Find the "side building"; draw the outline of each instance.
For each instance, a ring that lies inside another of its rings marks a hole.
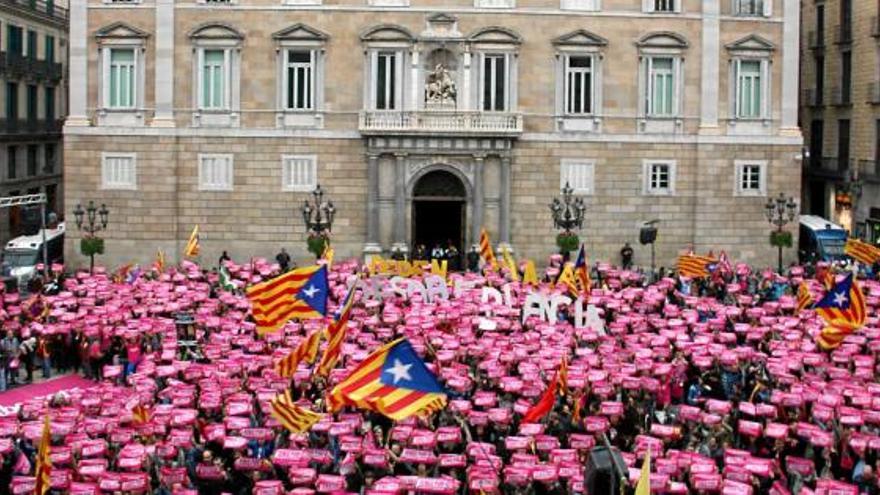
[[[110,211],[105,263],[147,262],[159,248],[179,258],[192,225],[200,225],[204,262],[213,264],[223,249],[241,262],[253,255],[272,256],[283,246],[302,259],[306,257],[301,205],[319,183],[337,207],[332,236],[337,256],[354,256],[449,242],[464,250],[476,242],[484,226],[495,243],[511,245],[518,255],[542,261],[556,249],[549,205],[567,182],[588,208],[581,236],[592,259],[616,260],[624,241],[634,244],[637,264],[649,264],[651,250],[636,243],[642,222],[659,219],[658,264],[669,266],[681,249],[727,251],[732,258],[769,264],[775,259],[764,209],[767,198],[782,193],[800,198],[801,133],[798,127],[799,0],[317,0],[71,0],[71,112],[65,126],[66,204],[106,203]],[[79,235],[71,228],[67,255],[74,260]]]
[[[66,73],[68,10],[65,3],[49,0],[1,0],[0,5],[0,93],[3,99],[0,105],[0,197],[40,193],[47,194],[47,211],[63,215],[62,146],[62,127],[66,109],[67,84]],[[32,217],[18,207],[0,210],[0,240],[3,244],[11,238],[23,234],[27,222],[37,226],[39,222],[38,210],[34,208]]]
[[[867,0],[802,0],[802,62],[801,123],[806,143],[803,173],[803,204],[806,212],[824,217],[842,225],[853,234],[874,243],[880,243],[880,49],[880,3]]]

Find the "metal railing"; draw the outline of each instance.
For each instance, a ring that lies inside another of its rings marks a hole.
[[[869,178],[880,178],[880,161],[872,160],[858,160],[859,172],[860,176],[865,176]]]
[[[873,16],[871,21],[872,31],[871,29],[872,36],[876,37],[880,37],[880,17],[876,16]]]
[[[853,39],[852,34],[852,26],[850,22],[846,24],[841,24],[835,33],[835,43],[842,44],[851,43]]]
[[[69,16],[68,8],[62,6],[56,5],[54,1],[40,0],[0,0],[0,5],[9,6],[13,8],[30,12],[35,12],[56,21],[67,23]]]
[[[869,104],[880,104],[880,82],[874,81],[867,84],[868,95],[867,99]]]
[[[63,67],[61,63],[39,60],[21,55],[16,53],[0,52],[0,73],[11,79],[16,79],[29,78],[39,80],[59,81],[63,76]]]
[[[522,118],[521,114],[494,112],[464,111],[407,111],[385,110],[362,111],[359,116],[359,130],[363,133],[382,133],[391,132],[414,133],[467,134],[506,135],[522,133]]]
[[[823,96],[821,92],[813,88],[807,89],[802,89],[802,101],[804,105],[812,107],[818,106],[822,105]]]
[[[12,119],[2,118],[0,121],[0,134],[45,134],[60,133],[63,125],[63,120],[57,119],[53,120],[37,119]]]
[[[849,170],[849,159],[840,160],[839,158],[835,157],[823,157],[821,160],[821,169],[828,171],[841,172],[841,173],[845,172]]]
[[[831,88],[831,101],[832,105],[851,105],[851,89],[840,86],[835,86]]]
[[[810,30],[808,33],[808,46],[811,48],[820,48],[825,46],[824,31],[820,32],[816,30]]]

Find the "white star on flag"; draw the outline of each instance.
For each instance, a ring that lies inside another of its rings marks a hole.
[[[835,294],[833,301],[835,305],[839,307],[843,307],[847,302],[847,298],[845,294],[842,292],[840,292]]]
[[[320,292],[320,289],[319,289],[313,285],[310,285],[307,289],[303,290],[303,292],[309,299],[313,298],[316,293]]]
[[[393,375],[395,385],[402,379],[406,381],[411,381],[412,379],[409,370],[412,366],[412,364],[404,364],[398,359],[394,359],[394,366],[384,371],[392,375]]]

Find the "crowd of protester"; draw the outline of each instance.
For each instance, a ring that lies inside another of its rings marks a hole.
[[[596,306],[601,321],[575,329],[575,304],[559,308],[559,322],[549,323],[533,317],[521,322],[521,307],[527,292],[565,292],[554,284],[556,258],[537,288],[510,281],[509,274],[451,273],[448,281],[467,280],[475,287],[434,301],[387,292],[379,299],[358,291],[341,362],[328,378],[318,378],[303,363],[292,379],[280,378],[273,366],[325,321],[290,322],[280,333],[257,336],[243,287],[279,273],[279,266],[261,260],[243,265],[223,260],[240,290],[223,291],[216,273],[189,263],[162,272],[150,269],[129,282],[99,270],[60,280],[57,295],[4,296],[0,353],[4,386],[32,381],[34,372],[78,372],[96,381],[95,386],[29,400],[0,414],[0,490],[31,494],[34,485],[33,468],[44,415],[51,416],[52,493],[260,494],[357,493],[489,493],[544,494],[585,493],[584,473],[592,448],[608,442],[621,452],[630,493],[649,450],[652,464],[651,485],[654,493],[795,494],[880,493],[878,453],[880,446],[880,386],[876,382],[880,336],[876,314],[880,289],[870,272],[860,274],[871,316],[867,324],[831,353],[818,349],[813,339],[822,325],[812,310],[795,313],[797,286],[805,279],[817,295],[824,290],[815,276],[816,266],[792,267],[784,274],[736,265],[700,281],[669,276],[651,282],[646,275],[601,264],[593,266],[594,289],[585,305]],[[327,391],[380,344],[400,336],[407,337],[449,391],[448,406],[436,415],[393,422],[377,414],[350,409],[325,417],[306,434],[291,434],[269,415],[269,399],[289,388],[300,405],[322,413]],[[545,390],[564,357],[567,364],[567,388],[541,423],[520,423],[523,414]],[[332,266],[330,308],[335,308],[356,278],[369,276],[368,269],[351,260]],[[482,287],[508,285],[511,303],[481,303]],[[138,421],[132,412],[140,405],[150,411],[146,421]]]

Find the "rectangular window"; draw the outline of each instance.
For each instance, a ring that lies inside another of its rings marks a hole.
[[[852,81],[851,77],[852,73],[852,51],[843,51],[841,54],[841,97],[840,104],[848,104],[852,101],[851,99]]]
[[[27,94],[26,103],[27,119],[29,123],[33,123],[37,121],[38,105],[38,87],[35,85],[27,85]]]
[[[55,87],[47,87],[44,89],[45,97],[45,119],[47,122],[47,124],[52,122],[56,120],[55,109]]]
[[[207,49],[203,51],[202,76],[202,85],[201,108],[206,109],[223,109],[227,108],[226,99],[227,74],[228,54],[227,50],[217,49]]]
[[[846,119],[840,119],[838,122],[838,171],[845,171],[849,169],[850,155],[850,120]]]
[[[852,4],[851,0],[840,0],[840,22],[841,42],[847,42],[852,40]]]
[[[397,52],[379,52],[377,55],[376,65],[375,86],[375,101],[377,110],[392,110],[396,108],[396,99],[397,89],[396,85],[397,63]]]
[[[494,54],[492,55],[484,55],[482,73],[483,91],[482,95],[483,99],[482,109],[488,111],[507,111],[507,84],[506,80],[507,72],[506,65],[507,57],[503,54]]]
[[[282,190],[287,191],[295,191],[310,192],[317,186],[317,157],[314,155],[284,155],[282,158]]]
[[[7,82],[6,89],[6,116],[8,125],[16,125],[19,117],[18,106],[18,84],[14,82]]]
[[[233,188],[233,154],[199,154],[199,189],[203,191],[231,191]]]
[[[675,116],[675,74],[674,70],[675,66],[674,59],[670,57],[653,57],[648,59],[647,110],[648,116]]]
[[[817,105],[821,105],[823,101],[824,87],[825,64],[825,60],[824,56],[815,56],[815,94],[816,92],[814,103]]]
[[[54,36],[50,35],[46,35],[45,40],[45,61],[52,63],[56,62],[55,61],[55,41]]]
[[[873,173],[876,175],[880,175],[880,119],[875,121],[875,132],[874,167],[875,167]]]
[[[135,64],[136,56],[134,48],[112,48],[110,52],[109,79],[109,96],[108,107],[119,109],[130,109],[135,107],[135,87],[136,75]]]
[[[735,161],[736,181],[736,191],[737,195],[751,196],[764,195],[765,189],[765,174],[766,162],[757,162]]]
[[[102,189],[136,190],[137,184],[136,153],[102,153]]]
[[[676,7],[675,2],[678,0],[650,0],[651,4],[653,4],[653,12],[676,12]]]
[[[23,40],[23,29],[18,26],[7,24],[7,51],[12,55],[24,56],[23,47],[24,49]]]
[[[598,10],[598,4],[597,0],[561,0],[561,9],[566,10],[593,11]]]
[[[17,146],[12,145],[7,147],[7,179],[13,180],[17,178]]]
[[[824,151],[824,124],[823,120],[812,120],[810,128],[810,140],[809,149],[811,166],[818,168],[821,167]]]
[[[763,117],[762,65],[762,62],[758,60],[736,60],[737,74],[737,87],[736,110],[736,117],[744,119],[753,119]]]
[[[27,57],[31,59],[36,60],[37,56],[37,32],[32,30],[27,30]]]
[[[30,177],[36,176],[38,169],[38,145],[27,145],[27,160],[26,164],[27,170],[27,175]]]
[[[314,61],[315,53],[311,51],[304,51],[288,50],[287,54],[286,67],[286,97],[285,107],[289,110],[313,110],[314,74]]]
[[[643,189],[644,193],[648,195],[670,195],[674,193],[675,171],[675,161],[669,161],[645,160],[643,163],[643,176],[644,180]]]
[[[764,14],[765,7],[763,3],[767,0],[734,0],[735,4],[735,12],[737,15],[750,16],[760,16]]]
[[[54,173],[55,169],[56,159],[56,145],[52,143],[47,143],[45,146],[45,154],[44,173],[50,174]]]
[[[477,8],[515,8],[515,0],[475,0],[474,6]]]
[[[567,185],[571,187],[576,195],[589,195],[593,194],[594,188],[594,162],[590,161],[563,159],[561,163],[560,178],[560,190]]]
[[[816,7],[816,36],[819,46],[824,46],[824,29],[825,25],[824,18],[825,8],[824,4],[817,4]]]
[[[568,56],[566,59],[566,73],[565,88],[566,102],[565,106],[567,114],[589,114],[593,113],[593,61],[593,57],[589,56]]]

